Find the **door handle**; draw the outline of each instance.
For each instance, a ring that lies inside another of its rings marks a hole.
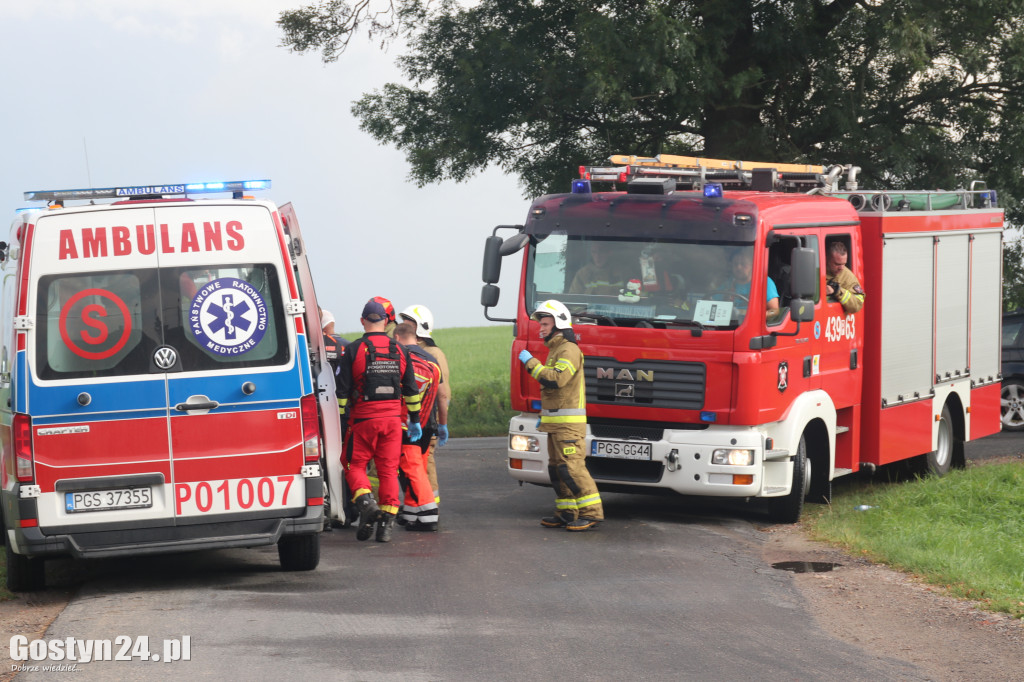
[[[219,407],[219,403],[210,399],[204,395],[194,395],[189,397],[186,401],[175,405],[175,409],[179,411],[195,411],[204,410],[208,411]]]

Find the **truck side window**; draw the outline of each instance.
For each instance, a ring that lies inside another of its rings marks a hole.
[[[818,238],[814,235],[795,235],[781,235],[769,246],[768,261],[768,276],[775,282],[779,295],[779,304],[780,310],[778,315],[767,320],[769,326],[780,324],[786,319],[786,311],[793,297],[791,285],[791,275],[792,271],[791,258],[793,249],[801,246],[806,247],[818,252]],[[813,301],[818,302],[820,295],[820,283],[819,289],[815,294]]]

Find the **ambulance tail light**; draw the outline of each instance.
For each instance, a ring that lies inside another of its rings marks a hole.
[[[318,407],[315,394],[310,394],[301,398],[301,416],[303,432],[304,458],[305,462],[318,462],[320,457],[319,440],[319,428]]]
[[[24,414],[15,414],[13,418],[12,431],[13,446],[16,462],[16,477],[21,482],[31,482],[33,478],[33,463],[31,418]]]

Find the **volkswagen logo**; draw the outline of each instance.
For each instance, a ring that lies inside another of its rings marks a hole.
[[[158,368],[164,370],[170,370],[177,362],[177,353],[172,347],[164,346],[159,348],[154,352],[153,361]]]

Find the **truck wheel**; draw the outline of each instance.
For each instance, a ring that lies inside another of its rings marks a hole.
[[[315,569],[318,565],[320,557],[320,533],[315,534],[291,535],[282,537],[278,542],[278,551],[280,563],[283,570],[288,571],[306,571]]]
[[[941,477],[948,473],[951,467],[953,458],[955,441],[953,425],[948,405],[944,405],[938,427],[936,450],[921,456],[919,460],[921,472],[932,476]]]
[[[774,523],[796,523],[799,519],[802,512],[805,497],[810,490],[811,474],[811,463],[806,454],[806,444],[804,436],[801,436],[797,450],[793,460],[793,475],[791,491],[788,495],[781,497],[769,498],[769,518]]]
[[[7,589],[13,592],[22,592],[39,590],[45,588],[45,566],[44,559],[37,557],[28,557],[14,552],[9,543],[5,542],[6,574]]]
[[[1001,390],[1001,414],[1002,430],[1007,431],[1019,431],[1024,430],[1024,382],[1014,379],[1005,381]]]

